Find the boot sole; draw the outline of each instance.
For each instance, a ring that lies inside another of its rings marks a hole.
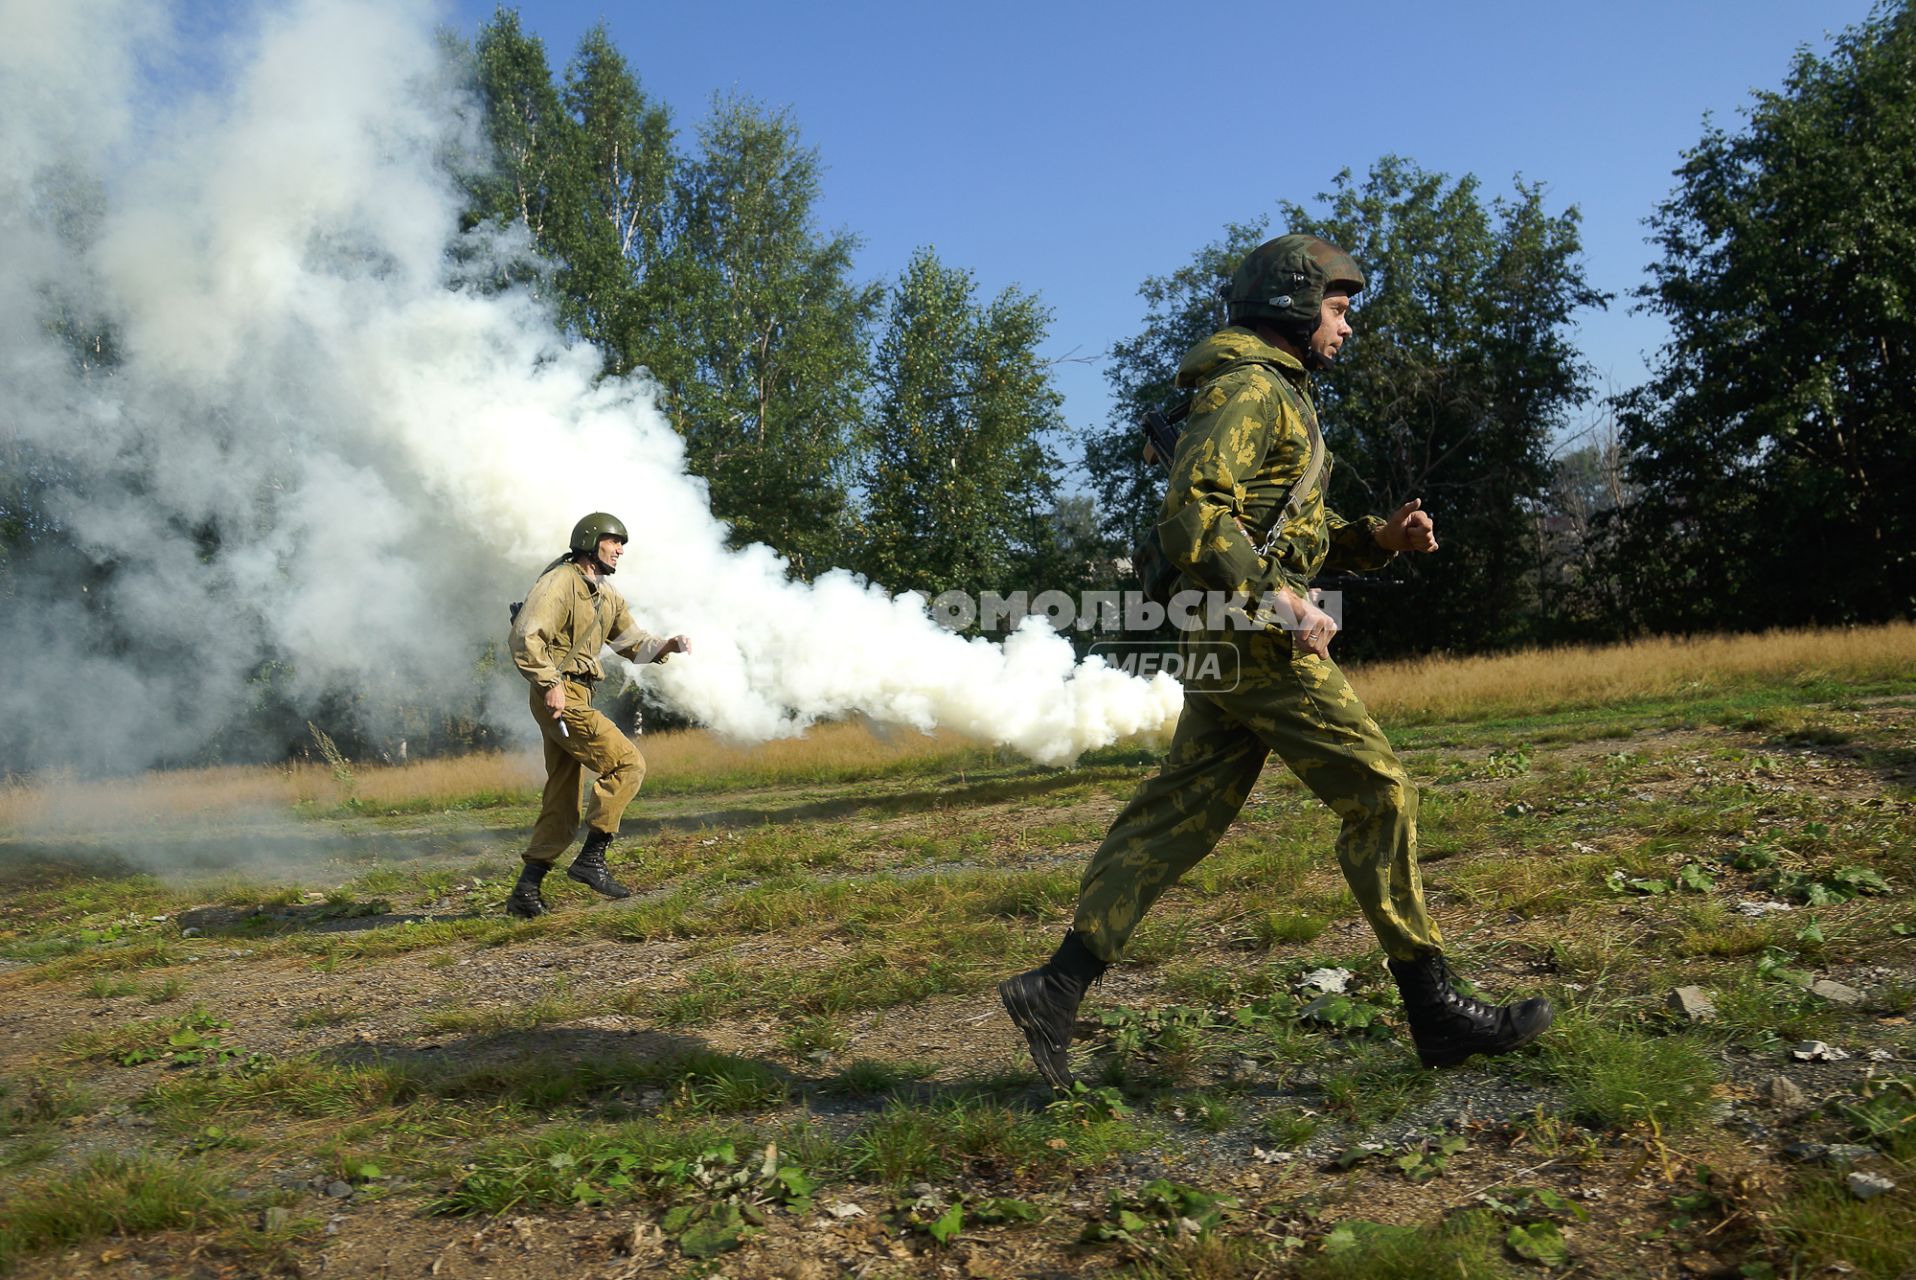
[[[1003,1005],[1016,1026],[1024,1033],[1034,1065],[1043,1079],[1055,1090],[1069,1091],[1076,1081],[1068,1065],[1068,1042],[1063,1050],[1055,1049],[1050,1042],[1042,1019],[1017,987],[1014,977],[999,983],[998,990]]]
[[[575,874],[568,867],[567,878],[592,889],[603,897],[614,900],[624,899],[631,896],[631,891],[623,886],[618,886],[612,889],[602,888],[595,884],[588,878]]]
[[[1470,1050],[1458,1055],[1447,1055],[1440,1057],[1429,1057],[1419,1052],[1420,1064],[1426,1068],[1439,1069],[1460,1065],[1471,1057],[1481,1053],[1491,1056],[1498,1056],[1518,1050],[1536,1041],[1554,1023],[1554,1008],[1546,1004],[1540,1021],[1528,1034],[1508,1045],[1494,1050]]]

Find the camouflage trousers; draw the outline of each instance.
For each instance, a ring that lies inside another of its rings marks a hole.
[[[587,824],[595,829],[616,833],[625,809],[637,793],[646,773],[645,761],[635,746],[608,718],[592,707],[590,687],[567,679],[563,717],[567,732],[562,735],[544,701],[544,691],[536,685],[531,686],[531,712],[542,733],[547,776],[540,813],[529,844],[522,856],[525,862],[550,866],[571,844],[579,824],[584,769],[596,773],[586,813]]]
[[[1334,661],[1308,654],[1292,654],[1286,632],[1253,632],[1232,637],[1241,655],[1240,684],[1227,694],[1187,690],[1182,714],[1161,771],[1141,785],[1112,827],[1084,872],[1073,926],[1092,952],[1107,962],[1116,962],[1141,919],[1158,897],[1214,848],[1240,810],[1272,751],[1343,821],[1334,847],[1342,872],[1387,955],[1405,960],[1441,947],[1440,931],[1425,909],[1416,857],[1417,789]]]

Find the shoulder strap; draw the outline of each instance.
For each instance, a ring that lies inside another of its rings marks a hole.
[[[1327,450],[1315,410],[1296,389],[1289,378],[1280,373],[1276,380],[1282,394],[1306,424],[1310,442],[1310,455],[1304,471],[1290,489],[1280,510],[1276,513],[1259,552],[1260,556],[1268,556],[1286,523],[1294,517],[1305,498],[1319,486],[1327,458]]]
[[[1291,382],[1284,365],[1274,360],[1256,356],[1251,356],[1232,361],[1218,368],[1205,382],[1212,381],[1235,369],[1251,365],[1263,365],[1273,370],[1280,394],[1305,423],[1310,441],[1310,454],[1304,471],[1287,492],[1283,503],[1275,514],[1265,537],[1256,552],[1261,558],[1269,555],[1286,523],[1293,518],[1304,500],[1319,484],[1327,459],[1327,450],[1315,410]]]

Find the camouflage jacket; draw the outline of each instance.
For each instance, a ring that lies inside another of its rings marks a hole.
[[[1377,546],[1372,534],[1384,521],[1371,515],[1350,523],[1327,508],[1323,499],[1332,473],[1329,455],[1314,491],[1301,496],[1293,517],[1282,527],[1268,559],[1257,554],[1289,491],[1307,469],[1311,452],[1309,428],[1275,380],[1288,376],[1300,400],[1309,403],[1309,377],[1300,361],[1235,325],[1215,333],[1186,354],[1175,380],[1179,388],[1196,388],[1196,397],[1175,455],[1158,534],[1165,553],[1195,587],[1258,598],[1284,588],[1301,595],[1320,572],[1367,571],[1386,566],[1394,555]]]
[[[604,674],[597,656],[605,646],[636,662],[650,662],[656,658],[663,639],[638,627],[621,596],[606,582],[595,583],[567,556],[548,566],[529,592],[512,625],[509,642],[514,662],[529,681],[543,688],[553,687],[566,675],[594,682]]]

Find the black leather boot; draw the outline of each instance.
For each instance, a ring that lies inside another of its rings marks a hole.
[[[1553,1021],[1553,1012],[1547,1000],[1539,997],[1504,1005],[1494,1005],[1457,993],[1442,955],[1432,952],[1412,961],[1389,960],[1388,966],[1398,986],[1405,1007],[1411,1035],[1422,1064],[1427,1067],[1453,1066],[1478,1053],[1493,1055],[1510,1052],[1535,1040]]]
[[[1068,1060],[1068,1049],[1076,1029],[1076,1013],[1086,990],[1109,966],[1092,953],[1075,931],[1069,932],[1052,958],[1040,967],[1003,980],[998,988],[1004,1006],[1014,1022],[1024,1032],[1034,1063],[1042,1077],[1055,1088],[1066,1091],[1074,1083]]]
[[[622,899],[630,896],[630,890],[614,879],[607,866],[605,855],[613,839],[612,833],[591,829],[578,855],[567,871],[567,877],[586,885],[607,898]]]
[[[551,865],[525,862],[521,874],[505,903],[505,909],[509,915],[524,919],[531,919],[547,913],[549,909],[540,892],[542,882]]]

